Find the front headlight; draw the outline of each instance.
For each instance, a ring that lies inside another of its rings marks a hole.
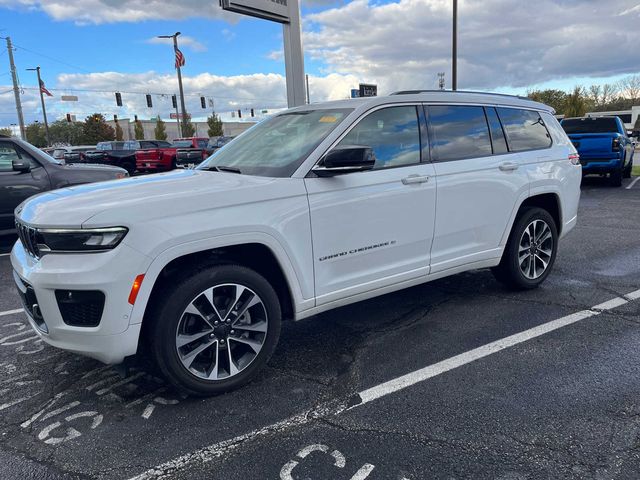
[[[108,228],[80,229],[38,229],[38,247],[41,253],[72,252],[82,252],[101,251],[113,249],[120,243],[127,233],[128,229],[124,227],[110,227]]]

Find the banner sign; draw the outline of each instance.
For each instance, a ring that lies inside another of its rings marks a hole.
[[[62,95],[61,98],[62,101],[78,101],[78,96],[72,95]]]
[[[290,23],[290,18],[289,8],[288,4],[289,0],[220,0],[220,6],[225,10],[282,23]]]

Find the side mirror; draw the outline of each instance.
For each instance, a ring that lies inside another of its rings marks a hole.
[[[372,148],[365,146],[349,145],[336,148],[331,151],[311,170],[320,177],[329,177],[342,174],[371,170],[374,166],[375,162],[375,155]]]
[[[12,163],[12,168],[13,170],[18,172],[25,173],[30,172],[31,168],[30,162],[26,162],[22,160],[13,160]]]

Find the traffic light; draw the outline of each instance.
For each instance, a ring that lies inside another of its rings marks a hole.
[[[116,122],[118,122],[118,118],[117,115],[114,114],[113,117],[114,122],[118,123]]]
[[[71,114],[67,113],[66,115],[66,119],[68,123],[71,123],[72,121]]]
[[[152,102],[152,98],[150,94],[147,94],[146,96],[146,100],[147,106],[148,108],[152,108],[153,106]]]
[[[120,92],[117,92],[115,93],[116,103],[118,107],[122,107],[123,106],[121,94]]]
[[[242,118],[242,114],[240,109],[237,110],[238,116],[238,118]]]
[[[134,122],[138,122],[138,116],[136,115],[134,115]]]
[[[251,117],[254,117],[255,116],[254,111],[254,110],[252,107],[250,111]]]
[[[175,109],[177,109],[177,99],[176,95],[172,95],[172,107]]]
[[[204,109],[206,109],[206,100],[204,96],[200,97],[201,104],[201,108]]]

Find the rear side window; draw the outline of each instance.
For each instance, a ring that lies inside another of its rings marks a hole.
[[[502,154],[508,152],[506,141],[502,126],[499,119],[495,108],[491,107],[487,107],[485,110],[489,126],[493,150],[493,154]]]
[[[431,143],[436,161],[443,161],[458,160],[468,158],[488,156],[492,154],[492,149],[489,130],[483,107],[477,106],[429,106],[428,108],[431,131]]]
[[[509,151],[516,152],[541,149],[545,149],[551,146],[551,138],[542,119],[537,111],[507,108],[498,108],[497,111],[503,127],[507,136]]]

